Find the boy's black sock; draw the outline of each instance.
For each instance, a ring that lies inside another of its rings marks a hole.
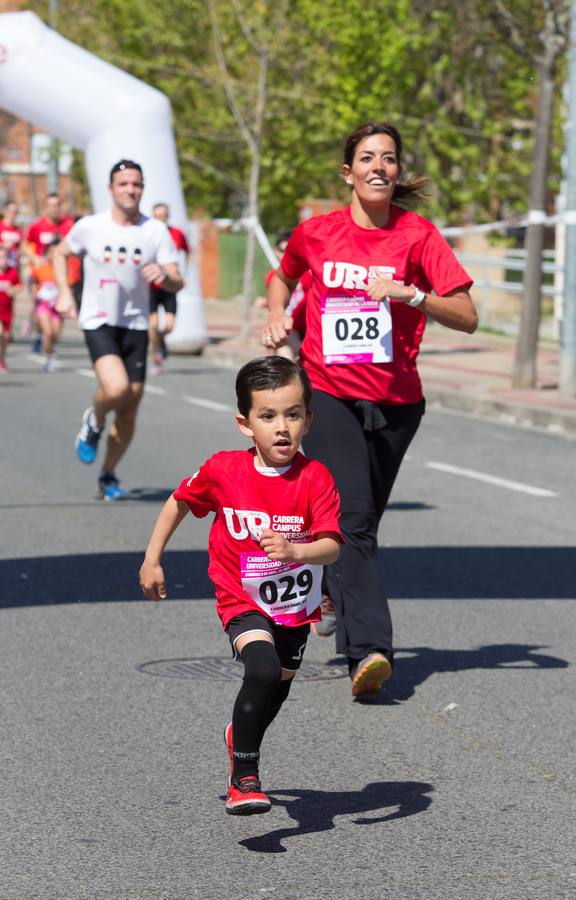
[[[236,780],[246,775],[257,775],[260,745],[268,722],[268,713],[270,704],[281,678],[281,665],[274,645],[266,641],[257,640],[247,644],[240,655],[245,667],[243,683],[235,702],[232,721],[233,727],[233,767],[232,780]]]
[[[266,730],[275,718],[284,702],[287,698],[294,678],[290,678],[281,681],[272,697],[268,707],[266,722]]]

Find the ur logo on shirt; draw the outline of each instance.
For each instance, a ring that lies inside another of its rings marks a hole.
[[[223,507],[223,510],[228,530],[232,537],[238,540],[245,540],[249,535],[255,540],[259,541],[262,529],[270,527],[271,521],[269,515],[264,512],[245,510],[234,510],[233,508]]]
[[[366,289],[368,282],[377,277],[393,278],[396,271],[395,266],[373,266],[369,268],[351,263],[328,261],[323,265],[323,282],[325,286],[330,288],[341,287],[345,289]]]

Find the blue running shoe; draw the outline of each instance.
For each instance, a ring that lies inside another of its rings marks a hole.
[[[98,479],[100,498],[104,500],[113,502],[123,500],[127,498],[128,494],[126,490],[122,488],[117,478],[111,473],[103,473]]]
[[[90,407],[84,411],[82,418],[82,425],[75,441],[75,447],[77,455],[80,461],[86,464],[91,464],[95,461],[97,453],[98,443],[104,428],[94,428],[90,423],[94,409]]]

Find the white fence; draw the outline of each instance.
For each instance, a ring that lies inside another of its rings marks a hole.
[[[526,252],[522,249],[506,250],[504,255],[486,255],[456,252],[458,259],[474,279],[473,296],[478,309],[481,325],[497,326],[500,322],[519,319],[523,292],[523,282]],[[552,336],[558,338],[559,324],[562,314],[564,266],[556,262],[555,251],[544,251],[542,264],[543,282],[541,288],[541,296],[553,298],[553,313]],[[521,273],[518,281],[507,278],[509,272]],[[510,302],[515,295],[517,302]]]

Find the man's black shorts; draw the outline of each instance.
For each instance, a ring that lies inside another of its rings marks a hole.
[[[84,331],[85,340],[93,363],[102,356],[111,355],[119,356],[124,363],[130,382],[135,383],[145,382],[148,341],[148,331],[129,329],[118,326],[110,326],[105,324],[96,329]]]
[[[150,287],[150,312],[157,312],[159,306],[163,307],[166,313],[176,314],[176,294],[167,291],[160,288]]]
[[[290,671],[297,671],[300,666],[311,627],[307,624],[294,627],[279,625],[261,613],[255,611],[243,613],[231,619],[226,629],[232,646],[234,657],[237,658],[235,643],[237,638],[249,631],[262,630],[271,635],[283,669]]]

